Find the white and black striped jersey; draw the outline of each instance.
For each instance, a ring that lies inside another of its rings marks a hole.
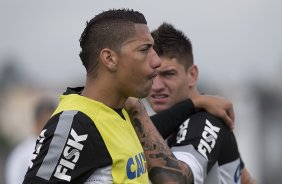
[[[59,183],[83,183],[98,168],[104,167],[112,164],[112,160],[101,136],[98,130],[89,117],[82,113],[77,111],[64,111],[64,112],[57,114],[50,119],[44,128],[37,140],[35,151],[33,155],[33,165],[31,165],[25,177],[24,183],[30,184]]]
[[[236,140],[233,134],[223,122],[206,112],[198,112],[183,122],[175,136],[168,141],[174,154],[178,159],[186,163],[192,170],[195,184],[236,184],[240,183],[241,170],[244,166],[239,153]]]

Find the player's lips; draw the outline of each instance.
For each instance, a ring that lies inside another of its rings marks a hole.
[[[153,94],[150,96],[154,103],[159,104],[165,103],[167,101],[168,97],[168,95],[166,94]]]
[[[169,97],[167,96],[169,95],[161,94],[154,94],[150,96],[155,99],[161,99]]]

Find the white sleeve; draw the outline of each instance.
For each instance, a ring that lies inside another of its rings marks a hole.
[[[172,147],[171,149],[173,153],[176,157],[179,160],[185,163],[189,166],[192,171],[194,180],[194,184],[202,184],[204,183],[204,179],[206,176],[207,161],[201,154],[196,151],[192,145],[188,145],[184,146]]]

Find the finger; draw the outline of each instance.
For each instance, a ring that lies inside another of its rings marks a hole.
[[[231,131],[232,130],[234,129],[234,122],[230,116],[226,113],[225,117],[224,115],[224,120],[226,124],[227,124]]]
[[[231,130],[233,130],[235,126],[235,115],[233,107],[233,105],[231,105],[231,108],[227,110],[227,113],[229,117],[232,121]]]
[[[229,116],[234,123],[235,120],[235,115],[234,110],[232,104],[231,106],[227,111],[228,116]]]

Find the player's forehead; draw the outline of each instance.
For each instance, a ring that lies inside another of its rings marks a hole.
[[[156,70],[161,71],[176,70],[178,70],[182,68],[183,67],[184,67],[183,65],[178,62],[177,58],[171,58],[165,57],[161,57],[161,66]]]
[[[148,44],[153,45],[154,43],[154,41],[152,37],[149,29],[147,25],[145,24],[134,24],[134,31],[132,35],[124,42],[124,45],[127,44],[133,43],[142,45],[143,44]]]

